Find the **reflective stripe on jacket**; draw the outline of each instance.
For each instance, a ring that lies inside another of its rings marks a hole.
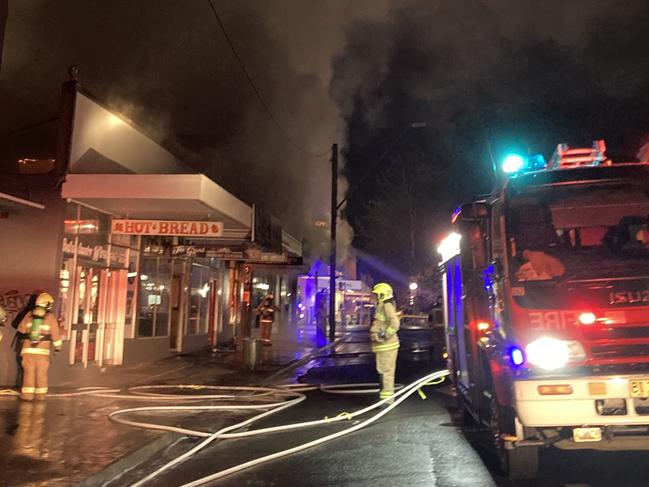
[[[47,348],[42,348],[36,347],[26,346],[22,349],[21,354],[24,355],[41,355],[48,356],[50,355],[50,351],[49,347]]]
[[[370,333],[372,337],[384,335],[378,340],[372,340],[372,352],[378,352],[394,350],[399,348],[399,340],[397,334],[400,324],[395,305],[389,301],[387,302],[379,303],[376,309],[374,320],[370,329]]]

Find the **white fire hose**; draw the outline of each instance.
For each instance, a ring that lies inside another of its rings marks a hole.
[[[112,421],[134,427],[170,432],[205,438],[200,443],[135,483],[131,487],[140,486],[167,470],[191,457],[216,440],[248,437],[331,424],[356,418],[384,406],[379,412],[348,428],[288,449],[248,461],[182,485],[181,487],[192,487],[204,484],[261,464],[299,452],[349,434],[370,425],[391,411],[416,392],[425,397],[420,389],[424,386],[438,384],[450,373],[446,370],[440,370],[429,374],[405,386],[397,385],[398,390],[393,396],[351,413],[342,413],[334,417],[246,431],[237,431],[254,423],[298,404],[306,399],[304,392],[320,389],[324,392],[339,394],[364,394],[378,392],[378,384],[354,384],[320,385],[294,384],[272,387],[218,386],[206,385],[151,385],[130,387],[125,394],[119,389],[96,387],[79,388],[76,392],[48,394],[48,398],[68,398],[86,396],[120,399],[158,401],[186,401],[188,405],[159,406],[145,406],[117,410],[107,415]],[[137,421],[123,418],[121,416],[135,413],[176,411],[180,412],[225,411],[263,411],[250,418],[214,432],[208,432],[150,422]],[[245,401],[245,404],[203,405],[192,403],[207,400]],[[177,389],[195,393],[173,394],[156,391]],[[17,395],[13,390],[2,390],[0,395]],[[195,394],[206,390],[208,394]]]
[[[294,398],[280,403],[264,404],[265,408],[274,408],[236,424],[229,426],[209,435],[200,443],[132,485],[132,487],[140,486],[172,467],[194,455],[217,439],[241,438],[330,424],[337,422],[350,420],[386,405],[386,407],[367,419],[346,429],[288,449],[258,458],[218,472],[182,485],[181,487],[191,487],[198,486],[261,464],[296,453],[352,433],[373,423],[388,413],[425,385],[433,385],[442,381],[448,374],[448,370],[441,370],[427,375],[402,388],[391,397],[379,401],[371,405],[351,413],[342,413],[336,417],[239,432],[234,432],[259,420],[293,406],[304,400],[305,396],[297,391],[309,386],[287,387],[275,390],[280,395]],[[114,419],[119,415],[129,412],[137,412],[161,410],[155,407],[143,407],[111,412],[111,419],[135,426],[134,422]],[[196,410],[215,409],[240,409],[246,406],[175,406],[169,406],[163,410],[171,410],[183,408]],[[205,436],[205,432],[182,429],[184,433],[199,436]],[[156,429],[175,430],[177,428],[155,424]],[[150,428],[149,423],[140,426]],[[310,386],[315,390],[316,386]]]

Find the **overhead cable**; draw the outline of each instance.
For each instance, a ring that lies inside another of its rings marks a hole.
[[[292,146],[298,150],[312,157],[317,158],[324,157],[330,153],[330,149],[320,152],[313,152],[293,142],[293,138],[277,119],[254,82],[226,29],[222,20],[213,4],[212,0],[207,0],[215,18],[225,38],[245,77],[260,103],[275,126],[281,131]]]

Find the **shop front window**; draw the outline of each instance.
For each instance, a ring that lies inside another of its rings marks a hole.
[[[139,252],[135,250],[130,250],[129,257],[127,279],[127,291],[125,315],[125,323],[126,327],[125,332],[125,336],[132,338],[134,337],[133,325],[136,314],[137,298],[137,293],[139,265]]]
[[[71,340],[69,363],[98,361],[119,364],[121,360],[121,345],[127,304],[127,277],[130,253],[134,254],[132,258],[137,259],[139,240],[117,238],[113,239],[110,234],[110,217],[105,213],[73,203],[67,203],[65,210],[62,246],[62,264],[59,274],[58,309],[62,324],[63,337]],[[132,308],[129,314],[133,316]]]
[[[168,335],[169,327],[169,316],[171,277],[171,266],[166,256],[144,256],[141,260],[138,299],[139,305],[137,336],[141,337],[164,336]]]
[[[157,297],[155,327],[154,336],[167,336],[169,332],[170,302],[170,298],[172,274],[171,264],[170,260],[164,257],[158,257],[158,272],[156,277],[157,291]]]
[[[254,308],[259,305],[269,293],[273,293],[274,291],[273,286],[274,280],[272,276],[268,275],[260,275],[253,278],[252,283],[252,304]]]
[[[212,280],[215,272],[210,268],[194,263],[192,269],[190,281],[189,312],[188,335],[205,334],[208,332],[209,320],[209,302],[213,289]]]
[[[195,335],[199,333],[199,327],[201,311],[202,285],[202,268],[193,263],[190,281],[189,312],[188,326],[187,335]]]

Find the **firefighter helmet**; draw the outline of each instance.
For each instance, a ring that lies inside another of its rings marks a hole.
[[[383,302],[389,300],[393,298],[393,289],[389,284],[385,283],[377,283],[373,288],[371,293],[376,294],[379,302]]]
[[[0,307],[0,325],[4,323],[7,319],[8,318],[6,310],[1,306]]]
[[[54,303],[54,299],[50,294],[46,293],[40,293],[37,297],[35,301],[35,306],[44,308],[49,309],[52,305]]]

